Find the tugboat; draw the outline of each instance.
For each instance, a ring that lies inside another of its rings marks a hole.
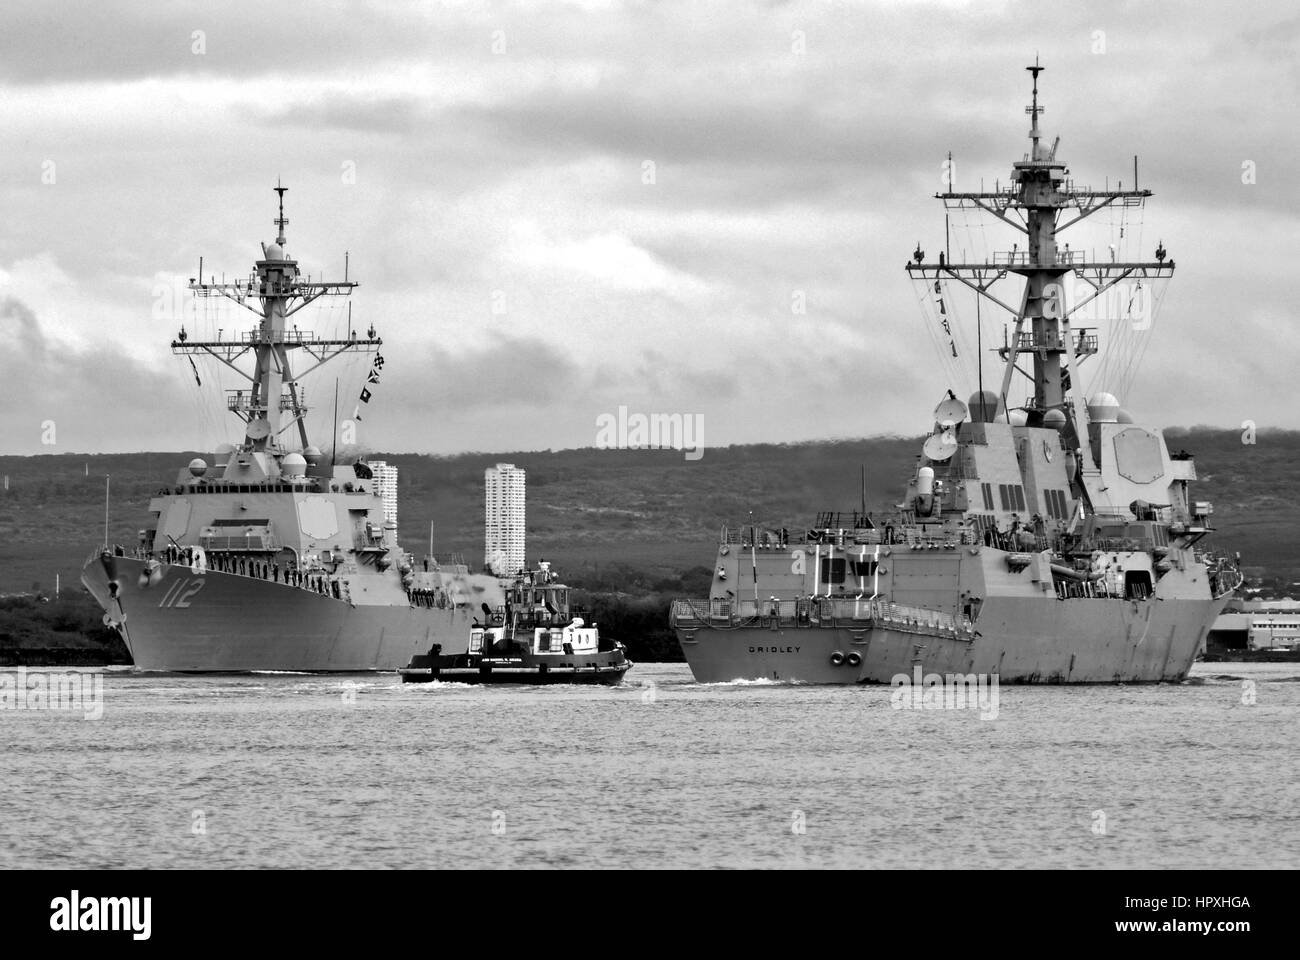
[[[950,248],[929,262],[919,243],[905,269],[933,310],[927,324],[952,387],[968,376],[975,391],[965,404],[949,389],[937,407],[903,500],[889,518],[823,512],[806,532],[753,524],[721,529],[709,597],[674,601],[670,619],[694,677],[702,683],[754,679],[827,684],[892,683],[915,673],[991,676],[1012,683],[1178,682],[1184,680],[1211,627],[1242,579],[1233,559],[1205,549],[1213,507],[1188,490],[1198,477],[1190,454],[1170,451],[1160,430],[1138,425],[1106,388],[1129,383],[1151,319],[1132,314],[1132,304],[1172,275],[1175,265],[1160,242],[1153,260],[1141,260],[1134,223],[1151,193],[1133,181],[1099,190],[1078,184],[1039,130],[1039,63],[1027,68],[1033,79],[1028,151],[1013,163],[1010,182],[986,191],[938,193],[949,215],[988,214],[1020,234],[1012,248],[981,257]],[[983,387],[980,307],[1005,313],[1013,329],[997,351],[1004,364],[998,390]],[[1119,231],[1107,257],[1057,244],[1060,232],[1107,209]],[[1103,295],[1115,306],[1104,336],[1076,324]],[[976,294],[973,332],[955,314],[957,292]],[[1099,339],[1108,347],[1085,400],[1082,366],[1099,352]],[[1023,402],[1010,394],[1017,373],[1028,379]]]
[[[483,602],[484,622],[475,621],[471,628],[466,652],[443,654],[441,644],[434,644],[427,654],[414,656],[408,665],[398,671],[404,683],[453,682],[475,684],[617,684],[632,666],[623,643],[601,636],[596,624],[570,614],[569,587],[556,581],[547,561],[539,561],[538,569],[521,575],[505,591],[505,604],[494,609]]]

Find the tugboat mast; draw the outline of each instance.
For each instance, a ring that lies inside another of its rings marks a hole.
[[[1063,231],[1108,206],[1141,207],[1152,191],[1135,189],[1095,190],[1069,181],[1067,164],[1055,157],[1059,139],[1048,149],[1041,141],[1038,77],[1046,69],[1037,62],[1025,68],[1033,75],[1032,101],[1024,110],[1031,118],[1031,151],[1013,165],[1010,186],[991,192],[945,192],[936,194],[948,211],[977,209],[989,213],[1026,236],[1026,249],[994,253],[990,263],[925,262],[921,252],[905,267],[912,278],[936,283],[942,278],[954,278],[1015,318],[1014,332],[1009,344],[997,350],[1006,363],[999,393],[1005,407],[1013,373],[1019,372],[1033,383],[1033,394],[1025,408],[1028,426],[1039,426],[1051,410],[1063,413],[1072,445],[1088,451],[1088,416],[1077,365],[1098,351],[1096,330],[1071,331],[1071,319],[1083,307],[1125,280],[1152,281],[1172,277],[1174,261],[1164,259],[1163,245],[1152,262],[1090,262],[1083,252],[1058,249],[1057,238]],[[991,288],[1012,273],[1026,280],[1019,307],[1012,307]],[[1084,296],[1068,304],[1063,280],[1070,275],[1090,288]],[[1081,473],[1094,475],[1098,467],[1089,455],[1082,458]],[[1031,371],[1017,364],[1021,354],[1032,357]],[[1064,211],[1075,211],[1062,221]]]
[[[277,229],[276,241],[262,245],[263,257],[255,263],[255,272],[243,281],[229,283],[192,277],[189,286],[197,297],[226,297],[260,318],[257,328],[233,339],[190,341],[183,328],[171,345],[174,354],[210,354],[249,381],[249,388],[227,391],[226,408],[245,422],[244,451],[280,454],[288,450],[280,435],[295,425],[302,448],[309,446],[305,417],[308,409],[299,381],[325,363],[346,351],[374,352],[382,345],[382,340],[372,334],[365,340],[358,340],[350,330],[348,340],[321,339],[314,334],[286,329],[286,319],[321,296],[349,296],[358,283],[351,281],[311,281],[302,279],[297,263],[286,251],[284,196],[288,189],[277,181],[278,215],[273,222]],[[290,359],[291,350],[302,350],[313,362],[295,374]],[[251,374],[235,363],[248,352],[253,358]],[[248,301],[256,295],[259,307]]]

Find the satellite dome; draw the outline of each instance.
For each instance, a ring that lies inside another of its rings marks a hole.
[[[1064,413],[1059,408],[1053,408],[1046,411],[1043,416],[1042,421],[1043,427],[1059,431],[1065,427],[1067,419]]]
[[[1116,417],[1116,422],[1124,424],[1132,424],[1134,421],[1131,414],[1122,408],[1117,410]]]
[[[227,442],[225,442],[218,445],[216,449],[216,456],[220,457],[229,455],[234,452],[234,445]]]
[[[972,422],[993,422],[1003,416],[1004,408],[1001,399],[995,391],[991,390],[973,392],[967,403]]]
[[[282,471],[286,476],[293,477],[300,477],[305,473],[306,465],[306,461],[303,456],[297,453],[291,453],[283,457],[281,465]]]
[[[314,464],[321,458],[322,454],[321,450],[316,445],[309,445],[302,450],[302,455],[307,462]]]
[[[206,462],[201,458],[195,458],[189,462],[188,468],[193,477],[202,477],[206,471],[208,466]]]
[[[1091,419],[1098,422],[1116,422],[1120,404],[1113,394],[1102,392],[1096,394],[1088,404],[1088,412]]]
[[[1027,424],[1028,416],[1025,410],[1019,409],[1010,410],[1009,418],[1011,426],[1016,427],[1022,427]]]
[[[265,250],[265,260],[283,260],[287,259],[284,249],[281,245],[273,241],[272,243],[266,245]]]

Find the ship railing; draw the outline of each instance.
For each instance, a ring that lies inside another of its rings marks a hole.
[[[455,569],[461,567],[468,569],[462,554],[456,553],[440,555],[426,554],[422,561],[428,568],[426,572],[443,569]]]
[[[730,629],[745,627],[795,628],[829,627],[847,629],[881,627],[907,632],[969,640],[974,633],[971,618],[879,599],[852,598],[805,597],[792,600],[757,600],[679,599],[673,601],[670,610],[670,622],[673,627],[689,629],[703,627]]]
[[[736,546],[746,551],[753,547],[759,550],[784,548],[792,545],[807,546],[822,545],[848,548],[865,544],[871,545],[883,542],[883,535],[880,529],[857,528],[836,528],[832,529],[810,528],[806,530],[789,530],[765,536],[760,535],[755,543],[749,535],[735,536],[721,542],[728,546]]]
[[[1016,251],[995,251],[992,255],[992,264],[997,266],[1018,267],[1050,266],[1051,262],[1029,251],[1014,250]],[[1087,263],[1086,251],[1069,251],[1062,249],[1057,249],[1053,262],[1057,265],[1071,266]]]
[[[153,558],[154,552],[142,546],[127,548],[118,545],[114,545],[108,548],[108,553],[114,556],[139,560],[148,560]],[[93,548],[83,565],[100,559],[106,549],[102,545]]]
[[[282,545],[274,535],[246,534],[232,536],[210,535],[201,537],[201,546],[210,551],[241,553],[278,553]]]
[[[316,342],[321,338],[314,332],[295,330],[284,330],[278,331],[272,336],[264,335],[260,329],[243,333],[242,338],[251,344],[268,343],[293,343],[302,344]]]
[[[1063,351],[1067,348],[1064,335],[1049,336],[1026,332],[1019,335],[1017,343],[1018,350],[1042,350]],[[1075,330],[1074,347],[1075,355],[1093,354],[1098,351],[1099,339],[1096,333],[1090,328]]]
[[[1149,540],[1140,540],[1131,538],[1094,537],[1080,541],[1074,552],[1140,552],[1150,550],[1154,544]]]
[[[974,527],[943,534],[924,533],[917,529],[904,527],[893,531],[892,545],[907,546],[918,549],[936,549],[940,548],[951,549],[958,546],[983,544],[983,533]]]
[[[719,537],[720,544],[746,547],[783,547],[793,544],[832,543],[839,545],[881,542],[881,524],[856,511],[851,514],[824,512],[818,515],[814,524],[806,529],[765,526],[761,524],[722,525]]]

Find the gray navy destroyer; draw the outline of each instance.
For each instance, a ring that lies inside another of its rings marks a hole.
[[[1109,392],[1084,397],[1079,367],[1098,352],[1098,333],[1070,324],[1082,308],[1125,283],[1135,288],[1172,276],[1174,264],[1160,243],[1153,261],[1090,255],[1057,243],[1061,232],[1102,210],[1141,208],[1151,191],[1133,185],[1097,190],[1076,185],[1039,132],[1038,65],[1034,64],[1029,153],[1014,164],[1009,185],[989,191],[939,193],[947,211],[990,215],[1022,235],[1012,249],[973,263],[942,254],[931,263],[919,246],[905,269],[934,303],[945,333],[956,323],[948,288],[973,290],[976,301],[1006,311],[1014,332],[997,351],[1005,362],[999,390],[978,388],[966,403],[949,391],[937,408],[903,501],[889,518],[826,512],[805,532],[750,524],[722,529],[709,598],[674,601],[670,620],[695,678],[705,683],[755,679],[829,684],[890,683],[900,674],[985,674],[1014,684],[1183,681],[1216,619],[1241,579],[1233,561],[1204,549],[1213,507],[1191,495],[1196,469],[1190,454],[1170,453],[1162,431],[1137,425]],[[1017,373],[1028,380],[1024,403],[1010,409],[1011,380]],[[996,285],[1021,280],[1018,307]],[[1067,298],[1066,282],[1083,293]]]
[[[497,608],[504,604],[503,584],[494,576],[470,572],[464,563],[415,558],[399,546],[395,520],[386,517],[379,481],[363,460],[340,465],[309,441],[302,379],[330,360],[351,352],[378,354],[381,343],[372,325],[366,335],[329,339],[287,323],[299,310],[321,297],[350,295],[356,282],[311,280],[285,250],[284,187],[279,187],[278,232],[249,276],[233,282],[193,279],[189,288],[198,297],[225,297],[258,317],[250,330],[237,335],[198,341],[181,330],[171,345],[174,354],[212,357],[247,380],[247,386],[226,392],[225,410],[242,421],[243,440],[219,446],[211,463],[196,457],[148,504],[152,522],[132,549],[99,547],[83,568],[82,580],[105,611],[104,621],[119,631],[138,669],[177,671],[394,671],[437,643],[454,650],[465,645],[480,605]]]

